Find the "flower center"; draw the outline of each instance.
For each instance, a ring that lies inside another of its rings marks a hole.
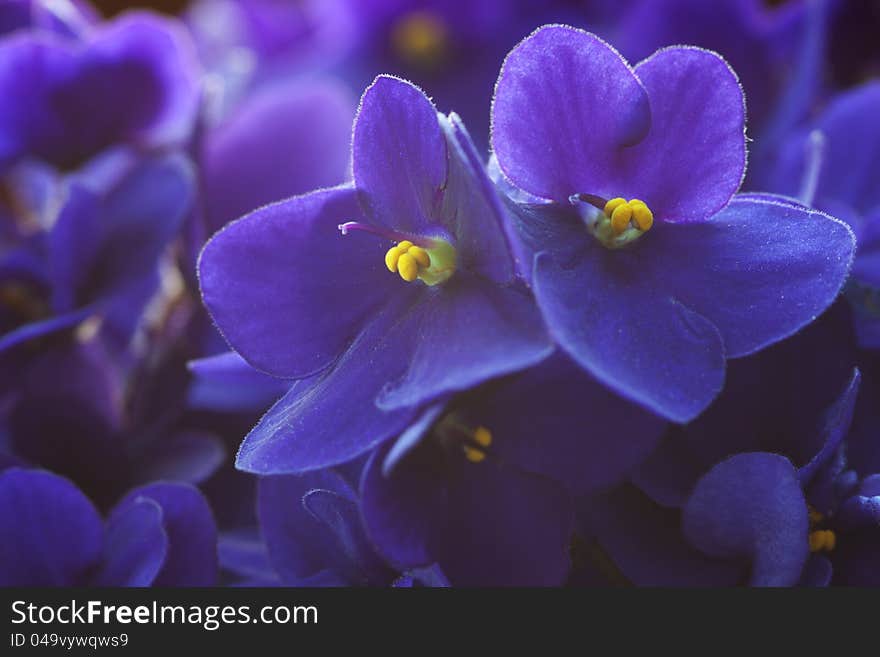
[[[418,66],[425,69],[438,68],[447,53],[448,36],[446,26],[442,20],[431,12],[422,10],[410,12],[399,19],[394,25],[391,32],[391,43],[398,57],[410,65]]]
[[[425,248],[414,245],[410,240],[403,240],[386,252],[385,263],[389,271],[398,273],[403,280],[410,282],[420,279],[427,285],[432,286],[444,282],[450,278],[455,270],[456,256],[455,249],[449,243],[442,240],[436,240],[433,246]]]
[[[456,271],[457,256],[455,248],[447,241],[438,237],[422,238],[405,235],[374,226],[357,222],[348,222],[337,226],[343,235],[354,230],[368,232],[398,242],[385,253],[385,264],[389,271],[398,274],[406,283],[420,280],[428,286],[435,286],[448,280]]]
[[[645,202],[639,199],[633,199],[627,200],[619,196],[601,204],[601,200],[591,196],[582,195],[572,199],[576,202],[584,200],[603,210],[601,214],[595,213],[587,219],[587,224],[590,231],[607,249],[618,249],[624,247],[636,240],[651,228],[653,224],[653,213]]]
[[[474,426],[463,421],[456,413],[451,413],[438,422],[433,429],[433,434],[438,443],[449,453],[453,453],[459,450],[470,463],[480,463],[486,459],[488,450],[493,441],[493,436],[490,430],[482,425]]]
[[[829,552],[833,551],[836,545],[836,535],[834,531],[829,529],[817,529],[824,519],[823,515],[814,509],[809,507],[810,531],[808,537],[810,551],[815,553],[820,551]]]

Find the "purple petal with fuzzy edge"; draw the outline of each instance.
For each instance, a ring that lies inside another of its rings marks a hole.
[[[363,95],[353,130],[352,155],[354,179],[357,187],[365,192],[364,200],[372,222],[400,231],[422,234],[438,224],[437,206],[448,176],[447,144],[439,123],[436,109],[424,93],[409,82],[384,75],[376,78]]]
[[[820,213],[797,207],[789,203],[735,198],[730,205],[708,222],[697,225],[659,225],[643,238],[645,258],[640,265],[643,275],[662,281],[668,293],[687,307],[711,321],[720,331],[728,358],[739,357],[751,354],[792,334],[819,316],[837,297],[849,273],[855,248],[854,235],[845,224]]]
[[[608,158],[626,152],[626,146],[637,143],[649,132],[651,116],[647,92],[631,68],[613,48],[593,34],[565,26],[556,25],[540,28],[513,49],[503,64],[496,86],[492,112],[492,144],[502,171],[515,185],[537,196],[564,202],[574,193],[600,193],[606,189]]]
[[[218,328],[233,348],[258,370],[281,377],[304,377],[327,366],[390,299],[415,290],[414,286],[409,290],[385,268],[383,241],[358,231],[342,237],[337,225],[361,216],[355,189],[347,185],[304,195],[257,210],[218,232],[205,246],[199,260],[200,282],[203,300]]]

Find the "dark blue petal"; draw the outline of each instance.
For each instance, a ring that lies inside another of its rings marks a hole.
[[[270,409],[244,440],[236,459],[237,468],[260,474],[277,474],[303,472],[346,462],[402,431],[414,415],[414,408],[383,412],[375,404],[376,397],[387,383],[400,377],[411,359],[413,334],[389,338],[389,331],[407,310],[398,303],[392,303],[380,313],[330,370],[320,375],[294,383],[289,392]]]
[[[540,362],[552,353],[553,348],[533,299],[519,289],[499,287],[482,279],[461,274],[448,281],[437,291],[427,290],[420,303],[389,329],[386,340],[403,343],[409,336],[419,336],[409,360],[409,368],[402,379],[390,382],[376,401],[379,407],[387,410],[416,405],[446,393],[467,389],[490,378],[517,371]]]
[[[162,523],[168,538],[168,550],[165,562],[154,583],[157,586],[209,586],[215,584],[218,568],[217,545],[217,531],[211,510],[203,495],[195,488],[187,484],[167,483],[155,483],[135,489],[128,494],[119,506],[145,498],[158,504],[162,510]]]
[[[644,251],[650,250],[650,259],[645,262],[652,270],[642,274],[662,280],[668,294],[712,322],[720,331],[728,357],[738,357],[750,354],[794,333],[820,315],[837,297],[851,268],[855,245],[853,234],[845,224],[816,212],[795,208],[791,203],[735,199],[710,221],[697,225],[659,226],[645,237]]]
[[[144,587],[152,584],[164,564],[168,550],[168,538],[162,525],[163,515],[162,508],[153,500],[141,497],[127,500],[112,511],[107,521],[104,554],[101,566],[92,583],[98,586],[125,586]]]
[[[714,559],[697,550],[686,541],[682,532],[679,512],[658,506],[632,486],[621,486],[605,494],[584,499],[578,507],[586,535],[593,536],[623,576],[637,586],[674,586],[685,587],[708,586],[732,586],[742,581],[747,567],[742,561]]]
[[[626,253],[609,251],[586,234],[581,240],[590,240],[584,253],[571,268],[564,268],[547,253],[536,256],[533,283],[537,299],[552,335],[573,358],[600,381],[622,395],[673,421],[687,422],[704,410],[721,389],[724,377],[724,354],[722,340],[716,328],[705,318],[689,309],[661,287],[663,279],[643,278],[640,262]],[[674,226],[682,231],[696,226]]]
[[[36,471],[11,468],[0,474],[0,516],[4,529],[4,536],[0,544],[0,586],[82,586],[87,582],[92,569],[98,565],[103,544],[103,524],[98,512],[86,496],[68,480],[44,471]]]
[[[693,545],[710,555],[729,558],[748,558],[752,560],[751,584],[755,586],[791,586],[798,582],[809,553],[807,534],[809,526],[806,501],[797,479],[797,473],[788,459],[778,455],[757,452],[733,456],[712,468],[697,484],[683,511],[683,531]]]
[[[469,406],[469,417],[490,429],[493,436],[492,451],[505,462],[525,471],[545,475],[564,484],[577,496],[618,482],[647,456],[658,442],[666,426],[663,420],[622,399],[598,383],[565,356],[559,355],[517,376],[488,394],[478,396]]]
[[[846,388],[841,394],[832,407],[828,409],[822,429],[824,440],[821,448],[808,463],[798,469],[798,477],[802,487],[806,488],[816,473],[834,454],[848,433],[852,422],[861,379],[861,374],[857,368]]]

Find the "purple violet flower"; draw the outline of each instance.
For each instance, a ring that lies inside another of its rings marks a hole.
[[[700,414],[723,387],[725,360],[750,354],[801,329],[834,301],[849,271],[854,251],[853,234],[844,223],[779,198],[734,196],[744,176],[746,160],[744,97],[735,74],[718,55],[695,47],[664,48],[632,69],[611,47],[592,34],[564,26],[547,26],[536,31],[509,54],[499,77],[493,109],[493,146],[502,172],[516,186],[547,203],[522,208],[519,231],[535,258],[521,264],[530,275],[537,300],[556,342],[593,375],[619,393],[672,420],[684,423]]]
[[[422,403],[540,362],[553,350],[533,301],[518,281],[504,226],[506,213],[456,116],[442,117],[419,89],[399,79],[382,75],[365,91],[353,131],[353,183],[318,191],[262,208],[219,231],[204,248],[199,265],[203,301],[229,344],[257,369],[282,378],[301,378],[248,435],[238,455],[238,468],[265,474],[312,470],[347,461],[403,430]]]

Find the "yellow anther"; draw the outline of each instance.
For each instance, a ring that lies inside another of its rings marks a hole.
[[[398,273],[405,281],[410,282],[414,281],[418,278],[419,272],[419,266],[415,259],[408,252],[400,255],[397,264]]]
[[[612,211],[611,222],[613,232],[615,235],[619,235],[623,233],[629,225],[633,212],[631,207],[627,204],[623,204],[618,206]]]
[[[385,264],[389,271],[393,272],[397,272],[398,266],[398,262],[401,252],[398,247],[393,247],[388,250],[385,256]]]
[[[483,461],[486,457],[486,453],[474,447],[467,445],[463,445],[462,447],[466,458],[473,463],[479,463]]]
[[[834,550],[836,543],[836,536],[834,532],[830,530],[817,530],[809,533],[809,548],[811,552],[827,551],[828,552]]]
[[[429,255],[423,248],[416,246],[412,246],[407,250],[408,255],[412,256],[420,268],[426,268],[430,266],[431,262]]]
[[[473,431],[473,440],[483,447],[489,447],[492,442],[492,434],[486,427],[480,426]]]
[[[808,514],[809,520],[811,525],[815,525],[822,521],[824,517],[822,513],[818,512],[816,509],[811,506],[808,506]]]
[[[641,231],[647,231],[653,226],[653,214],[645,203],[636,199],[629,201],[629,205],[632,209],[632,220]]]
[[[605,204],[604,209],[604,213],[606,217],[611,218],[613,213],[616,208],[627,203],[626,199],[619,197],[610,200]]]
[[[619,249],[631,243],[652,227],[654,219],[652,212],[646,203],[640,199],[627,199],[618,196],[606,202],[603,208],[603,214],[588,222],[589,229],[602,244],[611,249]]]
[[[427,246],[417,246],[408,240],[404,240],[388,250],[385,255],[385,263],[389,271],[398,273],[404,281],[411,282],[420,279],[427,285],[432,286],[446,281],[454,273],[456,265],[456,253],[454,247],[444,240],[432,238]]]

